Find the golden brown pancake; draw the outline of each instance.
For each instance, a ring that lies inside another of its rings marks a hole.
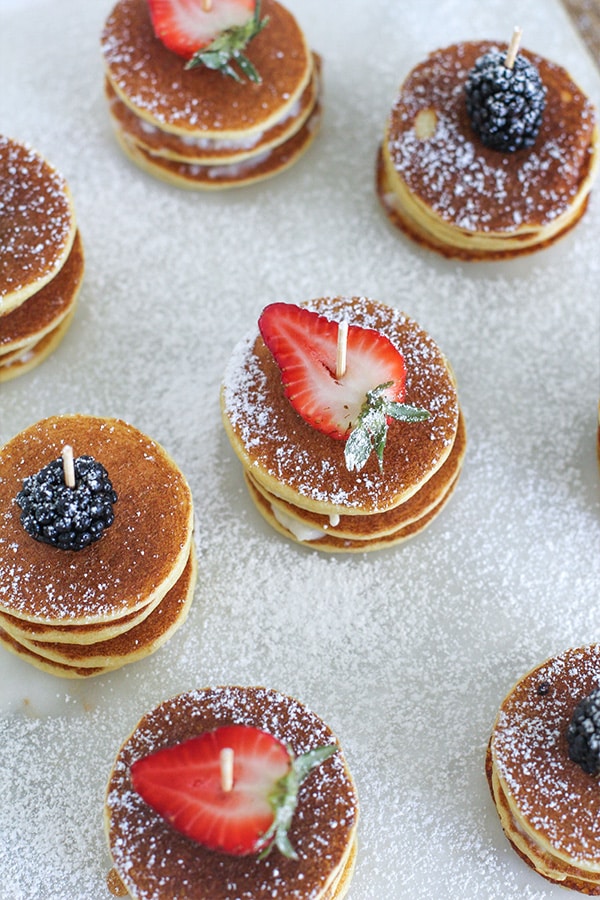
[[[53,643],[18,639],[0,627],[0,643],[16,654],[22,655],[36,667],[66,677],[87,677],[109,671],[140,660],[159,649],[185,621],[193,598],[197,572],[195,553],[193,547],[186,567],[175,584],[141,623],[109,639],[84,644],[70,643]]]
[[[254,332],[237,345],[226,370],[221,395],[223,423],[234,450],[256,481],[269,492],[292,504],[321,515],[363,515],[385,512],[406,501],[428,481],[449,457],[457,434],[459,410],[453,376],[442,353],[431,337],[414,321],[398,310],[366,298],[320,298],[305,305],[333,320],[344,318],[350,323],[372,328],[385,334],[403,354],[407,370],[405,402],[428,410],[431,418],[415,423],[394,421],[390,424],[382,471],[373,453],[362,472],[350,472],[346,467],[343,441],[336,440],[308,425],[298,414],[284,395],[280,371],[261,337]]]
[[[308,83],[311,75],[312,59],[303,34],[292,14],[275,0],[263,0],[262,14],[269,17],[269,23],[247,46],[245,53],[261,75],[262,82],[239,84],[233,79],[203,67],[185,70],[185,60],[168,49],[154,34],[146,0],[119,0],[106,21],[101,40],[107,76],[118,97],[142,118],[176,134],[230,138],[267,128],[274,124],[291,108]]]
[[[14,378],[32,370],[47,358],[57,347],[62,340],[71,325],[75,312],[74,307],[54,328],[40,339],[32,344],[9,353],[0,357],[0,383]]]
[[[541,664],[521,678],[502,703],[493,728],[486,759],[486,773],[505,833],[520,856],[541,875],[547,879],[590,895],[600,895],[600,837],[597,825],[600,814],[600,798],[597,779],[587,774],[569,755],[566,732],[576,705],[600,684],[600,644],[577,649],[571,649]]]
[[[505,45],[480,41],[459,43],[437,51],[413,69],[402,86],[389,117],[378,160],[377,186],[380,199],[391,221],[418,242],[445,255],[470,260],[504,259],[545,247],[571,229],[583,214],[598,166],[598,135],[594,106],[562,67],[528,51],[522,53],[535,64],[548,91],[541,129],[533,147],[506,153],[486,148],[471,127],[466,108],[464,88],[468,74],[477,59],[491,48]]]
[[[320,89],[319,80],[320,60],[315,56],[312,78],[299,99],[280,121],[266,130],[253,133],[249,136],[242,135],[237,140],[182,136],[164,130],[139,117],[133,110],[120,100],[106,78],[105,90],[109,104],[109,109],[117,130],[122,133],[123,139],[149,154],[177,162],[194,163],[202,165],[230,164],[261,154],[289,139],[306,121],[315,108]]]
[[[166,47],[155,37],[146,0],[119,0],[108,19],[101,38],[106,70],[106,91],[117,140],[128,157],[147,173],[183,188],[210,189],[245,185],[271,176],[290,166],[311,143],[319,125],[320,61],[308,48],[303,34],[291,13],[275,0],[265,0],[262,13],[270,18],[267,26],[248,44],[245,53],[261,75],[261,83],[240,82],[204,67],[185,70],[185,60]]]
[[[0,449],[0,504],[3,526],[0,536],[0,611],[25,620],[53,626],[103,623],[134,613],[168,591],[180,577],[189,558],[192,542],[193,512],[191,492],[181,471],[160,445],[122,420],[80,415],[50,417],[27,428]],[[15,499],[24,479],[60,456],[63,445],[70,444],[76,456],[89,454],[105,466],[119,499],[114,507],[115,520],[99,540],[80,551],[62,550],[32,539],[20,523],[20,510]]]
[[[260,513],[273,528],[286,537],[321,551],[332,552],[361,552],[385,549],[396,545],[416,535],[432,522],[450,498],[457,482],[456,477],[447,490],[434,506],[417,520],[398,528],[394,531],[366,538],[344,538],[336,535],[334,528],[317,539],[312,539],[296,532],[290,522],[289,517],[283,520],[275,511],[273,502],[265,495],[262,488],[258,489],[255,482],[251,481],[246,472],[246,481],[251,497]]]
[[[299,900],[340,900],[348,890],[355,857],[358,810],[356,790],[340,750],[313,771],[300,789],[298,805],[289,834],[299,859],[286,859],[275,848],[266,858],[230,856],[208,850],[177,832],[142,800],[131,786],[130,767],[134,761],[150,753],[226,724],[248,724],[262,729],[286,743],[295,755],[315,747],[337,742],[333,733],[323,721],[299,702],[280,693],[262,688],[225,687],[192,691],[168,700],[143,717],[118,753],[107,787],[105,819],[109,845],[117,873],[132,897],[141,900],[189,897],[188,885],[194,885],[194,900],[229,900],[233,897],[250,897],[257,900],[292,895]]]
[[[130,141],[122,134],[117,133],[116,137],[125,153],[141,168],[159,179],[183,188],[211,190],[245,186],[272,176],[291,166],[308,149],[318,130],[320,123],[320,104],[312,110],[309,118],[295,134],[285,142],[256,156],[237,163],[214,165],[201,165],[179,162],[149,153],[136,144]]]
[[[0,365],[5,355],[38,342],[46,334],[53,330],[73,309],[80,289],[84,271],[84,261],[83,248],[79,232],[77,232],[72,248],[66,261],[56,276],[30,298],[11,312],[0,316]]]
[[[56,276],[68,257],[75,236],[76,224],[72,201],[66,181],[52,166],[30,147],[0,135],[0,206],[2,210],[2,222],[0,228],[0,316],[10,312],[30,297]]]

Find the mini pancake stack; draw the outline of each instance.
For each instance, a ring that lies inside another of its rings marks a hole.
[[[80,415],[66,415],[45,419],[27,428],[0,449],[0,506],[3,526],[0,535],[0,643],[35,666],[56,675],[74,678],[96,675],[137,660],[158,649],[185,619],[192,599],[197,574],[193,543],[193,510],[190,489],[177,465],[158,444],[122,420]],[[90,455],[105,467],[118,498],[114,506],[114,520],[97,541],[78,551],[61,549],[30,537],[21,523],[21,510],[15,499],[25,479],[59,457],[65,444],[72,446],[76,455]]]
[[[220,72],[203,67],[185,70],[185,60],[169,49],[155,36],[146,0],[119,0],[108,18],[101,38],[106,70],[105,88],[116,136],[123,150],[136,164],[154,176],[187,189],[219,189],[244,185],[275,175],[295,162],[310,144],[320,125],[320,62],[307,46],[303,33],[291,13],[275,0],[265,0],[262,9],[269,22],[248,45],[246,54],[262,79],[260,83],[238,82]]]
[[[598,132],[593,105],[562,67],[537,55],[524,51],[522,55],[535,64],[547,92],[541,127],[533,146],[508,153],[486,147],[473,129],[466,110],[465,91],[466,79],[476,60],[492,48],[502,49],[502,45],[480,41],[459,43],[437,51],[413,69],[402,86],[390,114],[378,158],[377,181],[378,195],[391,222],[415,241],[446,256],[472,260],[487,260],[507,258],[544,248],[569,231],[583,215],[598,167]]]
[[[452,371],[436,343],[417,323],[398,310],[366,298],[320,298],[303,305],[334,321],[344,321],[383,333],[404,356],[407,369],[405,402],[430,411],[429,419],[419,422],[391,421],[381,470],[374,453],[362,471],[348,471],[344,456],[344,442],[318,431],[300,417],[284,394],[280,370],[260,335],[253,332],[237,345],[225,373],[221,397],[223,422],[232,447],[242,462],[248,489],[259,511],[274,528],[287,537],[320,550],[338,552],[374,550],[392,546],[418,533],[440,512],[458,482],[466,447],[466,434]]]
[[[486,759],[486,771],[493,799],[498,810],[504,832],[519,855],[542,876],[555,883],[591,895],[600,895],[600,838],[598,827],[600,812],[600,795],[597,778],[588,774],[569,755],[567,732],[575,707],[599,685],[600,661],[600,644],[577,649],[571,649],[541,664],[521,678],[502,703],[493,728]]]
[[[147,804],[133,788],[130,774],[133,763],[142,757],[225,725],[238,724],[254,726],[284,742],[295,756],[320,745],[336,743],[330,728],[315,714],[294,698],[264,688],[250,687],[224,687],[191,691],[166,701],[143,717],[119,751],[109,779],[105,808],[105,822],[110,850],[118,878],[111,872],[110,882],[119,884],[119,878],[134,900],[169,900],[191,896],[188,885],[193,885],[194,900],[230,900],[234,897],[250,897],[256,900],[293,897],[302,900],[341,900],[348,891],[355,864],[358,803],[354,784],[340,750],[315,769],[302,786],[289,834],[298,859],[286,858],[275,847],[266,858],[227,855],[205,848],[176,830]]]
[[[0,382],[9,380],[35,367],[55,349],[71,323],[84,271],[84,259],[81,239],[77,227],[71,195],[64,178],[32,148],[0,135],[0,207],[2,211],[2,239],[0,243]]]

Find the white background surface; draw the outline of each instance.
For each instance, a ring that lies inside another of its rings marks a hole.
[[[55,679],[0,650],[0,899],[7,900],[102,900],[109,863],[102,826],[103,791],[116,750],[143,713],[167,697],[192,687],[227,683],[262,684],[293,694],[319,713],[337,733],[356,779],[361,801],[360,848],[351,900],[446,897],[564,897],[523,864],[505,841],[484,780],[484,751],[497,707],[517,677],[552,653],[599,639],[599,481],[594,442],[597,417],[600,192],[577,229],[552,249],[520,261],[472,266],[445,261],[408,243],[388,226],[373,192],[374,158],[386,116],[402,77],[429,51],[459,39],[507,37],[517,21],[524,29],[524,45],[565,65],[598,104],[600,78],[556,0],[422,0],[418,3],[287,0],[325,62],[325,112],[322,133],[307,155],[289,172],[255,187],[213,196],[189,194],[154,181],[127,163],[114,143],[103,98],[99,36],[111,0],[3,0],[0,4],[0,132],[31,143],[65,174],[71,187],[87,255],[87,270],[76,320],[62,345],[38,370],[0,387],[0,443],[43,416],[74,411],[125,418],[163,444],[184,470],[195,497],[200,571],[195,601],[187,623],[164,649],[138,664],[87,683]],[[404,309],[433,335],[455,368],[470,438],[463,477],[448,507],[426,532],[392,552],[332,558],[287,542],[266,528],[246,495],[240,470],[220,425],[218,389],[228,352],[270,301],[301,301],[328,293],[365,294]]]

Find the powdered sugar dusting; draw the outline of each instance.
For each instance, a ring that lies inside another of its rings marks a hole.
[[[299,164],[266,184],[224,195],[193,196],[158,182],[128,164],[113,141],[102,88],[103,70],[97,43],[111,0],[16,0],[0,7],[0,34],[4,35],[3,131],[32,141],[68,177],[86,246],[87,267],[77,315],[66,340],[39,370],[0,386],[0,443],[45,416],[74,411],[121,417],[164,445],[190,481],[197,515],[198,587],[187,622],[157,654],[118,672],[82,683],[53,678],[0,651],[0,897],[4,900],[102,900],[111,863],[103,831],[102,808],[108,775],[119,748],[142,715],[178,692],[218,684],[262,684],[298,697],[328,723],[338,737],[357,785],[361,809],[357,868],[347,900],[428,900],[432,898],[565,900],[565,890],[544,881],[523,864],[503,836],[482,769],[490,730],[502,699],[522,673],[550,655],[598,639],[600,504],[594,440],[598,394],[598,194],[574,232],[550,250],[505,264],[466,266],[421,251],[390,229],[375,197],[372,174],[383,126],[401,79],[432,49],[473,36],[500,40],[524,12],[519,0],[366,4],[351,0],[343,8],[317,0],[288,0],[312,46],[324,56],[324,130]],[[413,316],[443,349],[455,372],[469,440],[463,474],[450,504],[425,532],[397,550],[332,558],[288,542],[266,526],[254,508],[219,418],[219,388],[231,350],[270,301],[297,302],[326,294],[372,296]],[[593,99],[600,100],[600,79],[556,0],[533,0],[527,5],[526,44],[567,66]]]

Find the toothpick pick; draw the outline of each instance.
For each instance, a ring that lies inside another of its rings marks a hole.
[[[512,37],[510,42],[505,60],[505,64],[507,68],[512,69],[514,65],[522,35],[522,30],[519,26],[515,26]]]
[[[234,754],[234,749],[225,747],[221,749],[219,758],[221,775],[221,786],[223,791],[227,793],[231,791],[233,786],[233,776]]]
[[[346,356],[347,346],[348,324],[347,322],[341,322],[338,324],[337,343],[336,366],[336,378],[338,379],[342,378],[346,370]]]
[[[74,467],[73,450],[70,445],[64,445],[61,454],[63,461],[63,468],[65,483],[69,488],[74,488],[76,484]]]
[[[204,12],[210,12],[212,8],[212,0],[203,0],[202,7]]]

